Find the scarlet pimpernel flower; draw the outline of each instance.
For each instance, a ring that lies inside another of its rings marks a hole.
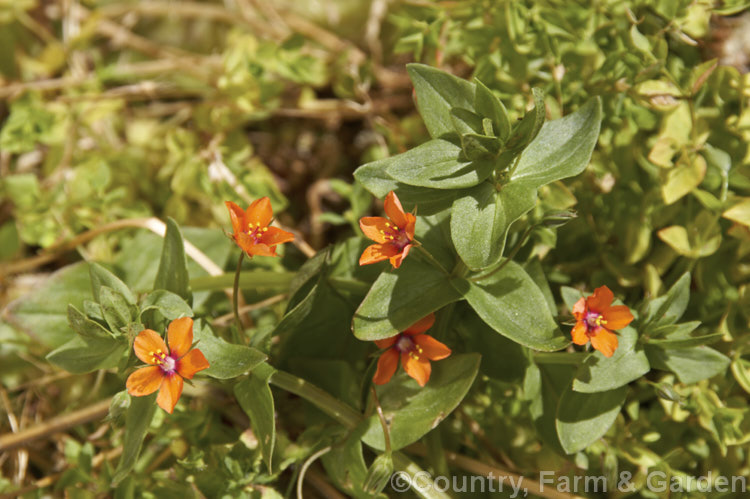
[[[585,345],[590,340],[593,347],[607,357],[611,357],[618,346],[618,337],[612,332],[626,327],[634,318],[629,308],[625,305],[611,306],[614,297],[612,292],[606,285],[596,289],[592,295],[578,300],[572,311],[577,322],[572,331],[573,342],[579,345]]]
[[[209,367],[208,361],[200,350],[192,347],[193,337],[193,320],[188,317],[176,319],[170,323],[167,330],[169,349],[159,334],[149,329],[141,331],[134,341],[134,352],[139,359],[149,365],[138,369],[129,376],[126,383],[128,394],[135,396],[147,396],[158,390],[157,404],[171,415],[181,395],[183,387],[183,378],[191,380],[196,373]]]
[[[269,226],[273,217],[273,211],[268,197],[263,197],[253,202],[246,210],[242,210],[238,205],[230,201],[225,202],[229,212],[233,229],[232,237],[237,245],[249,256],[276,256],[276,246],[294,239],[294,234],[278,228]]]
[[[389,382],[398,367],[399,357],[407,374],[414,379],[423,387],[428,382],[431,372],[431,366],[430,361],[436,361],[448,357],[451,353],[450,348],[425,333],[435,322],[435,314],[430,314],[414,324],[401,333],[392,337],[374,342],[380,349],[388,349],[380,355],[373,380],[375,384],[381,385]]]
[[[408,254],[413,245],[416,217],[411,213],[405,213],[399,200],[394,192],[390,191],[387,195],[384,202],[384,209],[388,218],[380,217],[364,217],[360,219],[360,228],[367,237],[377,243],[366,248],[359,260],[360,265],[372,264],[388,259],[394,268],[399,268],[403,260]]]

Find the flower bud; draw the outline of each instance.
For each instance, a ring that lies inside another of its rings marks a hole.
[[[126,391],[121,391],[114,396],[110,402],[109,413],[105,420],[112,422],[111,423],[113,427],[120,427],[124,426],[126,413],[130,406],[131,401],[130,397]]]
[[[574,219],[577,218],[577,213],[572,210],[564,210],[560,211],[551,211],[544,214],[542,221],[542,223],[544,226],[552,228],[561,226]]]
[[[369,494],[376,495],[380,493],[388,483],[394,470],[393,461],[390,453],[387,452],[378,456],[371,465],[369,469],[363,485],[364,491]]]

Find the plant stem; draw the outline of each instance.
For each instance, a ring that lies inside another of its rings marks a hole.
[[[347,427],[352,428],[359,424],[362,418],[361,414],[346,404],[338,400],[327,392],[312,384],[304,380],[283,371],[275,371],[270,378],[270,383],[284,390],[299,396],[307,400],[337,421]]]
[[[423,257],[424,257],[431,263],[447,275],[450,276],[450,273],[437,261],[433,255],[420,244],[417,248],[421,253]]]
[[[238,261],[234,279],[233,292],[233,312],[236,324],[240,337],[244,337],[244,329],[239,313],[238,297],[239,295],[239,281],[242,263],[244,258],[244,252],[241,252]]]
[[[529,226],[526,230],[522,236],[506,258],[503,262],[489,272],[483,275],[473,277],[468,280],[475,282],[477,282],[485,279],[497,273],[512,260],[525,243],[530,235],[532,231],[535,226]]]
[[[375,387],[371,386],[371,392],[373,399],[375,403],[375,407],[380,421],[384,436],[385,448],[386,454],[391,454],[391,445],[390,438],[389,429],[376,392]]]

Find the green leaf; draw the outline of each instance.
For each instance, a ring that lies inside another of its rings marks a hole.
[[[323,456],[321,460],[330,479],[350,497],[357,499],[374,497],[364,491],[364,482],[368,472],[363,455],[361,439],[367,424],[363,422],[350,432],[343,440],[332,447],[331,451]]]
[[[150,424],[156,411],[157,406],[155,402],[156,394],[140,397],[132,397],[130,405],[127,411],[126,420],[125,431],[123,439],[123,451],[120,460],[112,478],[112,484],[116,486],[119,483],[129,475],[135,465]]]
[[[480,354],[455,355],[440,361],[432,362],[432,371],[429,382],[422,388],[402,370],[388,383],[377,388],[378,395],[386,420],[390,422],[390,434],[392,450],[398,450],[416,441],[435,427],[453,411],[463,399],[471,386],[477,374],[480,361]],[[381,452],[385,448],[382,428],[376,413],[368,419],[368,427],[363,439],[366,444]]]
[[[469,351],[481,352],[482,358],[480,367],[481,373],[489,377],[510,383],[519,383],[523,381],[529,362],[525,348],[513,341],[499,334],[478,317],[476,313],[465,304],[461,303],[459,307],[466,308],[465,313],[455,322],[457,330],[466,342]]]
[[[544,94],[542,90],[538,88],[532,88],[534,107],[525,114],[521,122],[515,127],[505,145],[506,150],[513,151],[523,149],[536,138],[542,127],[546,118],[546,107],[544,101]]]
[[[510,121],[505,107],[495,94],[479,80],[475,78],[476,91],[474,105],[475,110],[491,120],[493,127],[494,135],[504,143],[509,137],[511,129]]]
[[[141,317],[147,310],[156,310],[169,321],[182,317],[193,317],[193,312],[190,306],[178,295],[167,290],[159,289],[147,294],[141,304]]]
[[[268,381],[275,369],[265,364],[261,364],[252,371],[248,376],[237,383],[234,388],[234,393],[241,407],[250,418],[253,430],[257,437],[261,449],[261,453],[266,463],[269,473],[273,473],[272,468],[272,459],[276,438],[274,401]]]
[[[710,344],[721,340],[723,336],[723,332],[718,332],[694,337],[691,333],[701,325],[700,321],[691,321],[685,323],[665,325],[652,330],[647,341],[649,344],[663,348],[686,348],[690,347]]]
[[[128,302],[123,295],[107,286],[101,286],[99,289],[100,296],[99,296],[102,313],[111,331],[117,334],[133,320],[135,316],[134,312],[135,306],[130,306]]]
[[[358,339],[368,341],[386,338],[399,333],[430,313],[435,311],[448,304],[460,299],[461,295],[450,285],[448,276],[430,264],[417,259],[415,255],[410,255],[398,269],[391,272],[382,272],[355,313],[352,325],[353,332]]]
[[[736,358],[731,364],[731,369],[734,376],[739,385],[750,395],[750,362],[741,358]]]
[[[92,291],[96,302],[100,303],[100,288],[104,286],[108,287],[120,294],[125,299],[128,304],[135,305],[137,300],[134,295],[127,285],[111,272],[99,264],[90,262],[89,267]]]
[[[569,455],[584,449],[605,434],[618,415],[627,395],[627,386],[612,390],[594,393],[581,393],[573,391],[569,388],[563,392],[558,405],[556,420],[556,426],[561,445]]]
[[[572,314],[572,311],[575,304],[580,298],[584,297],[583,293],[578,289],[566,286],[561,286],[560,290],[562,299],[565,304],[568,311]]]
[[[619,344],[612,357],[608,359],[598,351],[592,353],[587,356],[579,367],[573,380],[572,389],[577,392],[586,393],[602,392],[615,389],[628,384],[649,372],[650,366],[646,354],[638,344],[638,333],[633,327],[629,326],[617,332]]]
[[[520,344],[533,349],[544,351],[559,350],[571,342],[557,326],[549,310],[543,293],[520,265],[511,261],[500,270],[486,279],[478,282],[473,282],[461,279],[454,279],[450,282],[466,299],[479,316],[497,332]]]
[[[68,321],[72,329],[84,340],[93,339],[109,339],[113,338],[112,334],[105,328],[97,322],[88,318],[85,314],[80,311],[73,305],[69,303],[68,308]]]
[[[87,263],[81,262],[63,268],[54,273],[31,293],[25,295],[9,304],[5,312],[4,318],[36,341],[47,347],[55,348],[61,346],[71,339],[74,335],[68,322],[68,304],[72,304],[80,310],[86,300],[91,298],[91,284]]]
[[[414,86],[417,107],[424,121],[428,131],[433,138],[439,138],[449,134],[455,133],[450,113],[452,108],[458,107],[472,110],[475,94],[474,84],[435,68],[421,64],[407,64],[407,71]]]
[[[461,147],[449,141],[440,139],[434,139],[404,153],[375,162],[385,164],[385,172],[395,180],[409,185],[427,187],[435,189],[459,189],[476,185],[488,177],[492,172],[495,165],[492,160],[479,159],[471,160],[466,157]]]
[[[47,360],[54,365],[74,374],[81,374],[90,372],[100,369],[106,369],[116,367],[120,358],[130,347],[123,337],[118,339],[112,337],[104,338],[94,338],[84,339],[80,336],[76,336],[47,355]]]
[[[173,292],[187,301],[191,301],[191,296],[189,284],[189,276],[187,266],[187,259],[185,254],[183,236],[177,223],[172,219],[168,217],[166,225],[166,230],[162,252],[158,270],[154,284],[154,289],[162,289]]]
[[[589,99],[578,111],[560,119],[544,123],[536,137],[523,152],[516,168],[511,177],[511,182],[516,181],[528,182],[538,187],[561,179],[578,175],[586,168],[599,135],[602,116],[600,98]]]
[[[645,345],[645,350],[652,368],[674,372],[680,381],[687,384],[695,383],[722,373],[730,363],[730,359],[712,348],[704,346],[699,346],[688,348],[663,348],[649,343]]]
[[[203,353],[211,366],[200,373],[219,379],[230,379],[245,374],[266,360],[268,356],[253,348],[241,345],[231,344],[220,338],[214,336],[209,326],[201,321],[194,330],[194,339],[199,342],[196,347]]]
[[[601,105],[599,99],[592,99],[579,110],[568,116],[545,124],[534,141],[523,151],[518,164],[505,185],[497,187],[488,182],[474,187],[453,203],[451,222],[451,236],[457,251],[466,265],[473,269],[486,268],[498,262],[504,250],[506,236],[511,224],[535,206],[537,188],[555,181],[579,174],[587,165],[598,137],[601,120]]]
[[[691,274],[686,271],[664,295],[649,301],[645,308],[643,321],[644,327],[651,326],[657,327],[669,324],[674,324],[684,313],[689,303],[690,293]]]

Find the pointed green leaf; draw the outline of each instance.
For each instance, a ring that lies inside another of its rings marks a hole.
[[[573,381],[572,388],[575,392],[587,393],[602,392],[615,389],[628,384],[649,372],[650,366],[647,356],[641,347],[637,344],[638,334],[634,328],[628,326],[618,332],[619,345],[612,357],[608,358],[597,351],[586,356],[576,373]]]
[[[627,393],[627,386],[612,390],[594,393],[583,393],[575,392],[568,388],[561,396],[557,410],[556,426],[561,445],[569,455],[584,449],[592,443],[604,435],[614,422],[624,403]]]
[[[570,343],[569,337],[563,334],[555,322],[549,310],[544,295],[524,269],[512,260],[499,271],[482,281],[474,282],[462,279],[454,279],[450,282],[466,299],[482,320],[499,333],[520,344],[536,350],[547,351],[559,350]]]
[[[510,121],[505,107],[495,94],[479,80],[475,78],[476,91],[474,108],[477,112],[491,120],[493,127],[494,135],[500,139],[503,143],[508,139],[511,129]]]
[[[413,443],[435,427],[453,411],[465,396],[477,375],[480,361],[480,354],[451,355],[445,360],[432,362],[432,373],[426,386],[422,388],[402,370],[388,383],[377,388],[378,397],[386,419],[389,423],[391,444],[394,451]],[[377,450],[385,449],[382,427],[376,413],[368,419],[368,428],[363,438],[364,442]]]
[[[253,430],[258,440],[263,458],[266,463],[269,473],[273,473],[272,468],[272,457],[276,438],[274,401],[268,381],[274,370],[270,365],[260,363],[248,376],[237,383],[234,388],[234,394],[241,407],[250,418]]]
[[[449,283],[449,279],[447,275],[433,266],[416,258],[416,255],[409,255],[399,269],[388,272],[382,272],[355,313],[352,325],[355,336],[361,340],[371,341],[390,337],[404,330],[425,316],[452,302],[459,300],[461,296]]]
[[[111,333],[99,323],[89,318],[83,313],[77,309],[74,305],[70,304],[68,306],[68,321],[71,327],[79,336],[85,340],[90,339],[110,339],[113,337]]]
[[[436,189],[414,186],[397,181],[386,172],[388,163],[380,160],[360,166],[354,173],[354,178],[376,197],[382,199],[392,190],[397,194],[405,210],[410,211],[417,207],[420,214],[426,215],[435,213],[450,207],[457,195],[464,191],[457,189]]]
[[[125,432],[123,439],[123,451],[120,460],[112,478],[113,485],[117,485],[130,474],[136,462],[149,427],[155,413],[157,406],[155,402],[156,393],[149,396],[139,397],[132,397],[130,405],[127,411]]]
[[[90,263],[89,268],[92,290],[95,301],[100,302],[100,287],[106,286],[121,294],[124,299],[130,304],[136,304],[136,299],[130,288],[111,272],[99,264],[95,263]]]
[[[475,89],[472,83],[435,68],[421,64],[407,64],[407,71],[415,89],[417,107],[428,131],[433,138],[438,138],[455,132],[450,114],[452,108],[456,107],[471,109],[474,102]]]
[[[242,345],[231,344],[222,339],[215,336],[208,325],[200,320],[194,329],[194,340],[199,342],[196,346],[204,355],[211,366],[200,373],[219,379],[230,379],[245,374],[266,360],[267,356],[258,350]]]
[[[163,289],[158,289],[146,295],[141,304],[141,317],[147,310],[156,310],[169,321],[182,317],[193,317],[193,312],[191,308],[179,295]]]
[[[116,334],[120,333],[122,328],[126,327],[134,318],[135,306],[131,306],[125,298],[118,292],[107,286],[101,286],[99,290],[100,296],[99,296],[102,313],[112,332]]]
[[[117,366],[119,359],[128,349],[128,343],[122,338],[117,339],[112,337],[104,338],[94,338],[84,339],[80,336],[76,336],[66,343],[49,353],[46,358],[52,364],[74,374],[81,374],[90,372],[100,369],[107,369]]]
[[[451,220],[451,236],[457,251],[465,263],[472,269],[486,268],[498,262],[504,249],[506,236],[511,224],[533,208],[539,187],[560,179],[576,175],[583,171],[587,165],[598,137],[601,120],[601,105],[599,99],[592,99],[579,110],[568,116],[545,124],[534,141],[524,150],[516,168],[505,185],[497,187],[488,182],[476,186],[454,201]]]
[[[699,346],[687,348],[664,348],[648,343],[645,348],[651,367],[675,373],[680,381],[687,384],[694,383],[714,376],[723,373],[730,363],[730,359],[716,350],[706,346]]]
[[[375,163],[384,163],[388,175],[395,180],[406,184],[437,189],[458,189],[476,185],[488,177],[494,168],[494,161],[482,159],[470,160],[465,156],[461,147],[449,141],[440,139],[434,139],[404,153],[381,160]]]
[[[189,285],[189,276],[187,268],[187,260],[184,248],[184,240],[180,229],[177,223],[173,219],[167,218],[166,229],[161,257],[154,285],[154,289],[162,289],[173,292],[188,301],[192,300]]]

